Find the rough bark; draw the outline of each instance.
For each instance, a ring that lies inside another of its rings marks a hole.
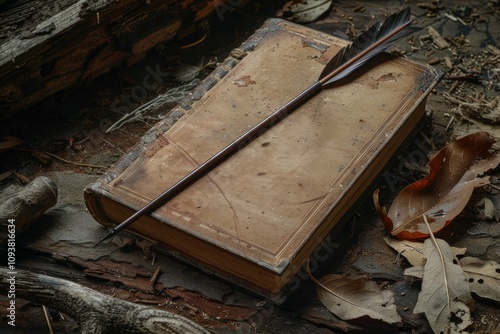
[[[11,278],[15,277],[15,297],[41,304],[58,310],[73,317],[80,325],[82,329],[81,334],[128,333],[134,334],[151,333],[208,334],[209,332],[187,318],[165,311],[117,299],[70,281],[17,269],[15,276],[7,268],[0,267],[0,293],[7,295],[12,283]]]

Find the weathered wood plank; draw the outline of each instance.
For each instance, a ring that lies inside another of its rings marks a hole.
[[[59,91],[87,83],[123,62],[130,65],[144,58],[146,52],[160,43],[170,41],[194,24],[208,16],[223,1],[203,0],[153,0],[143,1],[125,0],[121,1],[115,0],[90,1],[86,0],[53,0],[50,5],[61,10],[42,19],[34,13],[33,8],[40,10],[40,2],[47,7],[47,2],[22,0],[4,3],[1,8],[0,53],[0,119],[4,119],[22,109],[34,104]]]

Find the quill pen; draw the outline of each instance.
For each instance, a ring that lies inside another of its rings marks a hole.
[[[227,146],[192,171],[124,221],[109,231],[95,246],[118,233],[142,216],[152,212],[170,200],[183,189],[205,174],[228,157],[284,118],[312,96],[333,83],[346,77],[374,57],[387,49],[392,42],[420,30],[419,28],[409,26],[412,22],[410,9],[409,7],[388,17],[382,24],[377,23],[361,34],[348,46],[341,49],[327,64],[316,82],[246,132]]]

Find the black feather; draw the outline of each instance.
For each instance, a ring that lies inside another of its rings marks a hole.
[[[383,24],[377,23],[361,34],[353,41],[351,45],[345,47],[338,52],[325,67],[319,78],[323,85],[328,85],[345,77],[364,64],[370,59],[386,50],[392,42],[409,35],[420,29],[415,27],[409,27],[412,21],[410,8],[409,7],[388,17]]]

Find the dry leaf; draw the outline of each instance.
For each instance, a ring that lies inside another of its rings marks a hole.
[[[478,295],[478,296],[498,301],[500,301],[500,264],[494,261],[484,261],[480,259],[472,257],[466,257],[459,260],[462,267],[466,275],[471,291]]]
[[[473,306],[473,301],[467,281],[466,276],[460,265],[454,263],[454,261],[458,262],[454,257],[451,248],[444,240],[438,239],[427,239],[424,243],[424,255],[427,259],[424,269],[422,288],[413,312],[418,313],[424,312],[434,333],[466,333],[465,330],[472,322],[470,316],[470,310]]]
[[[19,138],[11,136],[6,136],[1,139],[0,140],[0,153],[2,153],[11,149],[23,143]]]
[[[317,289],[317,293],[320,300],[330,311],[339,317],[344,320],[351,320],[361,318],[367,316],[373,319],[383,321],[390,324],[395,324],[401,321],[401,319],[397,312],[396,306],[393,304],[394,300],[392,291],[386,290],[382,290],[376,283],[364,278],[351,279],[338,275],[326,275],[317,281],[321,284]]]
[[[380,208],[378,197],[378,191],[374,192],[373,197],[376,209],[384,223],[395,237],[407,239],[414,239],[427,237],[429,233],[422,216],[426,216],[430,223],[432,232],[436,233],[450,223],[465,207],[475,187],[481,186],[489,183],[489,178],[478,178],[477,176],[497,166],[500,162],[500,155],[492,155],[489,151],[495,139],[486,132],[479,132],[464,137],[453,142],[438,152],[428,164],[430,171],[428,176],[421,180],[409,185],[398,194],[387,214]]]
[[[339,275],[325,275],[317,281],[309,271],[309,263],[307,263],[308,274],[317,286],[317,294],[319,299],[328,310],[343,320],[353,320],[368,317],[372,319],[382,321],[392,325],[399,323],[401,319],[394,304],[393,292],[389,291],[383,291],[376,283],[364,278],[352,279]]]
[[[415,267],[424,266],[425,262],[425,257],[423,253],[423,242],[414,241],[408,240],[400,240],[388,237],[384,237],[385,242],[392,248],[405,257],[411,265]],[[467,248],[461,248],[451,247],[454,256],[461,255],[465,254]]]
[[[330,7],[333,1],[329,0],[306,0],[298,1],[296,0],[287,2],[283,7],[277,14],[278,17],[282,17],[288,20],[300,23],[306,23],[313,22],[326,12]]]

